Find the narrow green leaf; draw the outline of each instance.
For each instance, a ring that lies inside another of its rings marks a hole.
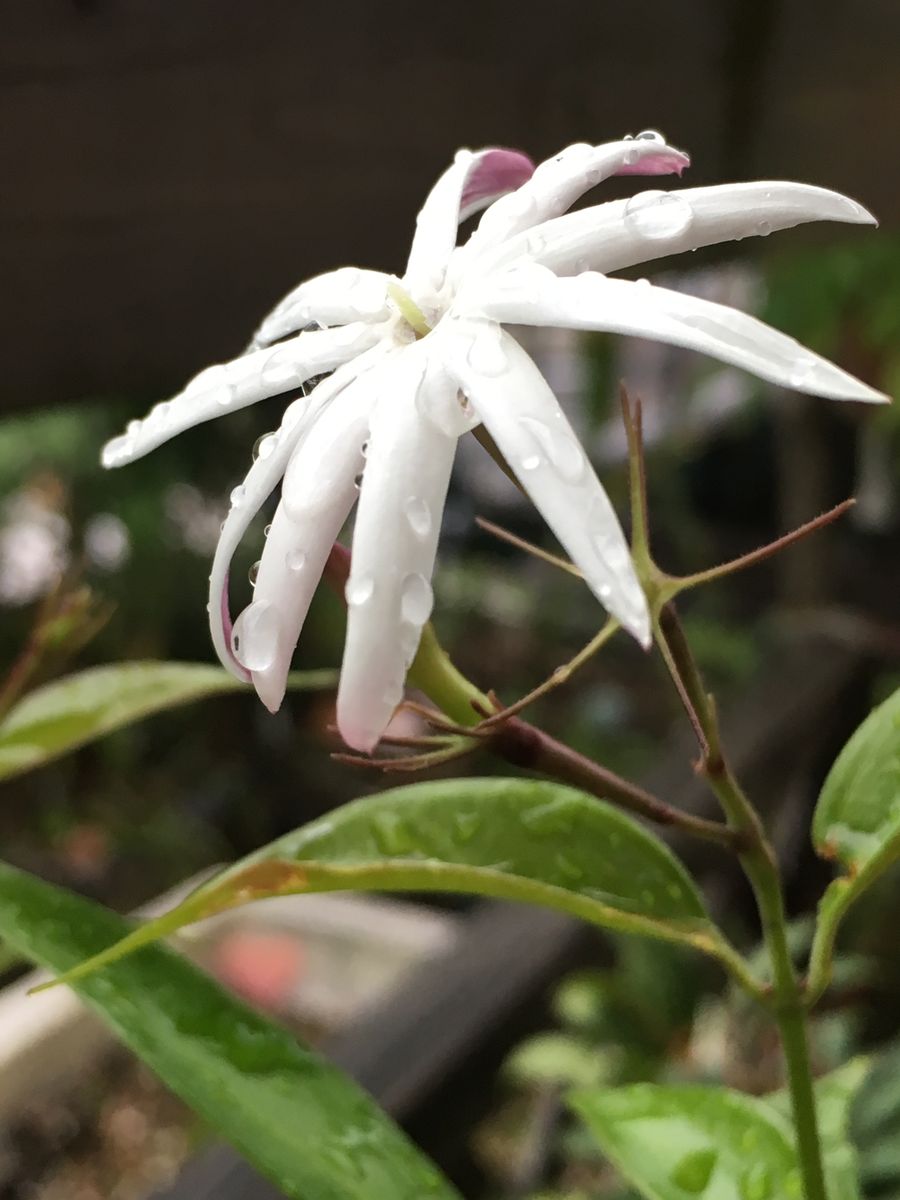
[[[200,971],[164,947],[151,947],[99,973],[75,989],[125,1043],[173,1089],[293,1200],[454,1200],[456,1193],[357,1085],[294,1039],[230,996]],[[59,972],[122,937],[129,925],[106,909],[0,864],[0,935],[29,959]]]
[[[765,1103],[740,1093],[716,1087],[640,1085],[610,1089],[581,1089],[568,1097],[572,1108],[582,1118],[617,1169],[647,1200],[685,1200],[693,1195],[708,1200],[802,1200],[802,1182],[789,1124]]]
[[[820,903],[816,933],[811,955],[810,990],[814,997],[827,985],[837,930],[845,913],[862,892],[900,857],[900,689],[870,714],[848,741],[835,762],[825,782],[816,809],[812,830],[814,846],[822,856],[839,862],[847,873],[831,883]]]
[[[10,712],[0,726],[0,779],[14,776],[42,764],[80,746],[162,710],[212,696],[248,689],[222,668],[206,664],[138,661],[93,668],[56,680],[26,695]],[[333,671],[313,671],[291,675],[288,685],[302,690],[332,687],[337,677]]]
[[[574,790],[547,783],[514,779],[467,779],[422,783],[363,798],[274,842],[210,881],[174,910],[146,926],[98,961],[83,964],[68,980],[200,918],[255,899],[284,894],[338,890],[419,890],[464,892],[535,903],[564,911],[607,928],[685,942],[711,953],[724,953],[718,934],[706,916],[699,894],[683,867],[662,843],[611,806]]]

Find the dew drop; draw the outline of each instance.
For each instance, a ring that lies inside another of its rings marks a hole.
[[[375,581],[371,575],[365,574],[358,576],[351,576],[348,580],[345,587],[345,599],[350,606],[361,606],[369,601],[375,591]]]
[[[641,893],[641,900],[647,909],[651,909],[655,907],[656,897],[653,891],[649,889],[643,889]]]
[[[759,221],[756,227],[756,233],[760,236],[768,236],[772,231],[773,226],[771,222],[765,219]]]
[[[542,461],[540,455],[536,454],[527,454],[521,461],[521,466],[524,471],[531,471],[537,469]]]
[[[244,501],[246,490],[243,485],[237,485],[232,491],[230,495],[230,502],[232,507],[239,507]]]
[[[792,387],[802,390],[811,386],[816,372],[816,362],[811,356],[805,356],[796,362],[790,371],[789,382]]]
[[[136,438],[141,431],[142,423],[140,420],[131,420],[126,427],[126,435],[132,438]]]
[[[573,824],[571,807],[567,801],[552,801],[521,812],[519,821],[531,831],[544,836],[557,834],[565,836],[572,834]]]
[[[469,842],[477,835],[483,824],[481,815],[474,811],[459,811],[454,817],[453,821],[456,838],[460,843],[465,844]]]
[[[630,149],[623,155],[623,160],[626,165],[632,165],[637,162],[639,155],[637,149]]]
[[[508,360],[505,352],[500,344],[492,337],[488,335],[475,336],[467,352],[467,361],[474,370],[483,376],[493,378],[502,375],[508,368]]]
[[[521,426],[529,433],[539,455],[547,460],[561,478],[570,483],[576,483],[582,476],[585,469],[585,457],[577,441],[564,429],[552,428],[542,421],[527,416],[520,419]]]
[[[696,1195],[701,1193],[708,1187],[718,1156],[718,1151],[710,1147],[695,1150],[685,1155],[675,1166],[670,1176],[672,1184],[686,1192]]]
[[[564,879],[569,883],[574,885],[581,882],[584,876],[584,873],[580,865],[564,854],[560,853],[555,856],[554,862],[557,868]]]
[[[366,440],[361,443],[360,451],[363,457],[367,456],[369,448],[369,442],[370,441]]]
[[[297,359],[297,351],[294,345],[279,347],[271,353],[261,371],[261,378],[264,384],[283,388],[287,388],[299,384],[302,380],[305,373],[302,365]]]
[[[361,490],[364,474],[361,470],[354,478],[354,486],[357,491]]]
[[[428,580],[421,573],[414,573],[406,576],[403,582],[401,594],[401,612],[403,620],[417,626],[421,626],[429,619],[433,606],[433,590]]]
[[[419,537],[424,538],[430,533],[432,526],[431,511],[426,501],[420,497],[410,496],[404,503],[403,509],[407,522],[414,533]]]
[[[396,857],[410,854],[415,848],[415,844],[403,820],[397,813],[386,811],[375,815],[372,821],[372,827],[375,840],[380,852],[387,857]]]
[[[666,138],[659,131],[652,129],[647,129],[638,133],[636,136],[638,140],[647,140],[657,142],[666,145]]]
[[[285,561],[288,569],[294,572],[298,572],[302,570],[306,563],[306,555],[303,550],[296,548],[291,550],[285,555]]]
[[[633,232],[650,239],[661,239],[675,237],[687,231],[693,219],[693,212],[689,202],[678,194],[659,191],[646,191],[631,197],[624,207],[624,224]]]
[[[270,456],[277,446],[278,440],[278,435],[272,432],[261,435],[255,442],[252,456],[254,460],[260,459],[264,460]]]
[[[249,581],[251,586],[255,587],[258,578],[260,566],[260,561],[258,560],[251,565],[248,574]]]
[[[248,671],[262,671],[271,666],[275,657],[278,641],[278,614],[273,605],[260,601],[254,601],[237,617],[232,632],[232,649],[236,659]]]
[[[272,523],[268,523],[264,528],[264,537],[268,538],[271,532],[272,528]]]

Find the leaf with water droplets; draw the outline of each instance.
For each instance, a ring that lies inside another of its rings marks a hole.
[[[94,668],[56,680],[26,695],[0,724],[0,779],[17,775],[155,713],[200,699],[250,689],[222,668],[205,664],[138,661]],[[289,677],[288,686],[300,690],[333,687],[337,674],[331,671],[298,672]]]
[[[729,1089],[693,1085],[671,1086],[640,1084],[627,1087],[581,1089],[571,1094],[568,1102],[586,1124],[623,1177],[649,1200],[687,1200],[690,1196],[710,1200],[802,1200],[801,1181],[790,1123],[764,1102]]]
[[[220,988],[210,977],[166,948],[153,947],[92,977],[77,989],[82,998],[111,1026],[115,1033],[214,1129],[231,1142],[290,1198],[303,1200],[459,1200],[455,1191],[355,1083],[300,1044],[294,1035],[269,1022]],[[0,937],[28,958],[57,972],[123,937],[130,924],[107,910],[0,863]]]
[[[288,835],[249,856],[192,894],[182,905],[138,930],[126,943],[110,951],[113,958],[209,914],[266,896],[336,890],[406,890],[472,893],[529,902],[555,908],[607,928],[685,943],[715,953],[715,935],[693,881],[667,848],[634,821],[603,801],[551,783],[512,779],[464,779],[422,783],[366,797]],[[79,971],[91,971],[99,964],[86,963]]]

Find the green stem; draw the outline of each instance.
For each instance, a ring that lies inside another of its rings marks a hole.
[[[772,989],[768,1002],[780,1031],[788,1077],[798,1152],[806,1200],[827,1200],[807,1035],[804,996],[790,953],[782,883],[776,856],[767,838],[760,817],[732,773],[723,753],[715,704],[707,692],[672,603],[663,608],[656,623],[656,639],[697,733],[702,755],[697,769],[704,775],[718,799],[730,826],[744,838],[739,857],[755,896],[772,970]]]

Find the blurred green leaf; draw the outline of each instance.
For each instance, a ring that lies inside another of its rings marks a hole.
[[[290,1197],[301,1200],[450,1200],[457,1194],[361,1089],[288,1035],[237,1001],[201,972],[165,948],[152,947],[97,975],[76,990],[142,1060]],[[121,938],[129,925],[108,910],[0,864],[0,934],[27,957],[58,972]]]
[[[586,1087],[608,1082],[616,1068],[615,1055],[602,1051],[588,1041],[562,1032],[548,1032],[533,1036],[517,1046],[504,1063],[504,1071],[516,1081],[528,1084],[557,1084],[572,1087]]]
[[[700,896],[684,868],[662,843],[610,805],[568,788],[542,782],[512,779],[468,779],[425,782],[360,799],[262,848],[205,885],[174,910],[140,929],[101,959],[105,962],[207,915],[267,896],[339,890],[412,890],[466,892],[545,905],[619,931],[684,942],[713,954],[727,949],[706,916]],[[101,964],[84,963],[84,972]]]
[[[639,1084],[622,1088],[581,1090],[568,1097],[572,1108],[584,1120],[616,1168],[649,1200],[684,1200],[688,1196],[701,1196],[706,1200],[802,1200],[802,1183],[789,1124],[765,1103],[735,1091],[712,1087]]]
[[[21,773],[157,712],[208,697],[248,689],[220,667],[204,664],[161,662],[129,662],[93,668],[55,681],[33,691],[15,705],[0,726],[0,780]],[[299,689],[318,689],[333,686],[337,675],[331,671],[313,671],[291,675],[288,686]]]
[[[842,750],[825,781],[815,812],[812,831],[815,847],[822,856],[839,861],[848,873],[830,884],[820,903],[817,927],[811,958],[811,988],[815,994],[827,981],[837,927],[852,902],[900,856],[900,689],[867,716]]]

